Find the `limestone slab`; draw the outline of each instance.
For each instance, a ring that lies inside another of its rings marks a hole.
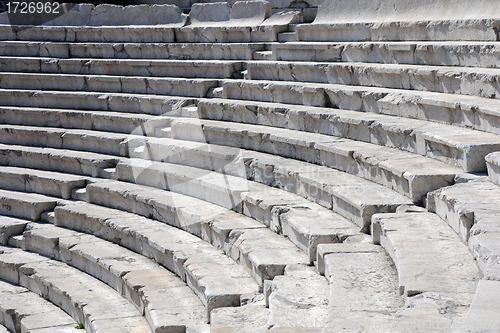
[[[434,213],[414,213],[378,214],[373,217],[372,233],[375,244],[379,244],[383,246],[391,257],[396,266],[398,272],[400,292],[407,297],[424,292],[432,292],[457,295],[457,299],[472,297],[481,274],[479,268],[465,245],[451,228]]]
[[[27,219],[34,221],[40,220],[41,213],[55,208],[59,201],[55,198],[33,193],[26,193],[4,190],[0,190],[0,202],[2,203],[0,212],[4,215]]]
[[[103,169],[116,166],[117,161],[117,157],[101,154],[60,149],[44,148],[0,144],[0,164],[6,166],[11,166],[34,169],[59,172],[96,177],[100,176]]]
[[[43,90],[83,91],[94,92],[128,93],[145,94],[152,94],[172,96],[199,97],[205,97],[209,89],[218,86],[218,81],[209,79],[156,78],[146,77],[115,76],[103,75],[87,75],[53,74],[45,73],[41,74],[27,73],[0,73],[0,87],[4,89]]]
[[[240,294],[256,290],[257,286],[248,274],[234,262],[207,243],[185,232],[167,225],[132,214],[98,206],[81,203],[56,210],[56,225],[69,227],[82,231],[89,231],[96,235],[117,243],[125,247],[155,260],[170,270],[177,273],[197,294],[204,303],[208,315],[213,308],[228,306],[238,306]],[[227,275],[231,271],[231,276]]]
[[[67,91],[43,91],[41,90],[33,91],[6,89],[0,89],[0,96],[2,96],[2,105],[7,106],[15,106],[69,108],[78,110],[115,111],[130,113],[142,113],[154,115],[160,115],[172,111],[185,105],[190,104],[192,100],[185,97],[159,96],[140,94],[128,94],[106,93]]]
[[[0,216],[0,245],[7,245],[11,236],[18,235],[22,234],[26,226],[30,222],[27,220],[4,216]]]
[[[473,300],[463,327],[461,332],[494,332],[499,327],[500,323],[494,313],[496,313],[496,308],[499,304],[500,294],[499,282],[497,281],[480,280],[478,286],[476,293]]]
[[[44,171],[30,169],[11,167],[0,167],[0,187],[4,189],[25,192],[30,192],[69,199],[71,195],[71,191],[76,188],[80,188],[85,187],[87,180],[85,177],[60,173],[55,173]]]
[[[199,60],[153,60],[131,59],[103,59],[83,58],[57,59],[45,57],[4,57],[0,57],[0,69],[5,72],[42,73],[77,74],[102,75],[110,75],[154,77],[208,78],[231,78],[234,72],[241,70],[241,62],[229,61]]]
[[[289,158],[302,160],[311,163],[325,165],[339,170],[348,172],[386,186],[408,196],[416,202],[420,201],[423,195],[435,187],[440,187],[451,183],[458,169],[441,162],[432,160],[424,157],[366,143],[324,135],[258,125],[238,124],[208,120],[199,120],[183,119],[172,122],[172,137],[186,140],[190,138],[190,132],[185,129],[201,122],[205,141],[210,143],[243,148],[278,155]],[[200,140],[197,136],[194,140]]]

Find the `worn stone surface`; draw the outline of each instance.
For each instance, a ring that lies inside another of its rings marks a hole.
[[[241,294],[257,291],[257,285],[243,268],[207,243],[198,238],[176,228],[129,213],[93,205],[80,203],[56,209],[56,225],[68,227],[81,231],[90,232],[153,259],[177,275],[189,285],[200,298],[206,307],[207,317],[214,308],[239,305],[239,298]]]
[[[451,228],[435,214],[421,212],[413,213],[378,214],[373,217],[372,232],[374,243],[382,245],[394,261],[398,271],[400,292],[407,297],[425,292],[433,292],[448,295],[456,294],[458,301],[462,298],[467,299],[473,296],[478,281],[482,275],[477,264],[465,245]]]
[[[470,308],[462,330],[462,332],[495,332],[500,326],[500,322],[498,318],[495,314],[500,300],[500,282],[496,281],[480,280],[478,284],[478,287]]]

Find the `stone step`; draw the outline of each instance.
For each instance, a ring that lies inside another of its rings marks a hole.
[[[498,307],[500,303],[500,281],[479,280],[478,287],[465,321],[462,332],[473,332],[477,333],[482,332],[493,332],[500,327],[500,321],[496,314],[498,311]]]
[[[250,80],[262,80],[308,82],[363,86],[437,92],[453,94],[469,95],[487,98],[500,98],[500,86],[497,81],[500,75],[500,69],[447,66],[414,65],[402,64],[382,64],[351,62],[340,62],[334,63],[328,62],[250,61],[246,63],[248,73],[246,78]]]
[[[138,94],[144,94],[191,97],[205,97],[209,89],[218,87],[218,80],[210,79],[155,78],[149,77],[114,76],[106,75],[87,75],[31,73],[12,73],[2,72],[0,75],[0,87],[4,89],[49,90],[75,91],[92,93],[99,92]]]
[[[356,111],[276,103],[215,99],[203,99],[198,102],[198,112],[199,118],[269,126],[322,134],[351,139],[404,150],[433,158],[454,165],[461,167],[466,170],[484,171],[486,167],[484,157],[490,152],[499,150],[500,135],[450,125],[433,123],[425,120],[411,119],[387,115]]]
[[[157,96],[150,94],[130,94],[66,91],[18,90],[20,89],[0,89],[0,105],[5,106],[36,107],[43,108],[49,108],[98,111],[115,111],[129,113],[133,113],[155,115],[161,115],[176,110],[185,105],[193,104],[193,99],[184,97],[162,96]]]
[[[297,265],[287,269],[284,276],[277,277],[270,283],[267,302],[269,307],[269,325],[277,330],[282,329],[286,330],[292,328],[298,331],[291,330],[291,332],[321,332],[329,313],[328,304],[329,302],[328,297],[329,289],[327,280],[323,277],[318,275],[311,267]]]
[[[66,264],[35,254],[16,249],[1,247],[3,252],[0,256],[0,277],[9,282],[20,285],[40,295],[51,302],[57,305],[90,332],[104,331],[109,332],[152,332],[146,320],[133,304],[128,301],[110,287],[96,279]]]
[[[281,222],[284,226],[288,220],[296,221],[298,225],[291,225],[281,231],[297,246],[307,252],[309,261],[293,246],[283,238],[266,229],[265,225],[259,223],[254,220],[205,201],[177,193],[139,185],[114,181],[93,183],[87,187],[88,202],[121,210],[129,210],[134,213],[172,225],[203,239],[217,247],[222,248],[225,252],[243,265],[247,265],[257,281],[262,284],[264,279],[272,279],[276,273],[282,274],[285,266],[299,262],[314,262],[317,245],[326,242],[340,242],[352,235],[357,234],[354,226],[336,215],[325,211],[321,216],[322,209],[318,207],[318,213],[308,212],[314,219],[304,214],[300,214],[304,208],[295,208],[291,205],[273,207],[276,221],[282,216]],[[275,256],[274,264],[266,263],[266,251],[272,252]],[[258,243],[258,237],[266,238],[266,243]],[[287,208],[286,212],[281,212],[277,209]],[[290,253],[287,259],[284,255],[286,251]],[[278,256],[281,251],[284,256]]]
[[[319,134],[257,125],[194,119],[180,118],[172,122],[172,137],[176,139],[197,141],[258,151],[329,167],[378,183],[409,197],[415,203],[420,202],[427,192],[453,183],[454,176],[462,171],[456,167],[422,156],[395,149],[373,144]]]
[[[46,127],[59,127],[67,129],[80,129],[129,134],[141,131],[147,135],[151,135],[155,133],[156,129],[170,125],[170,118],[145,114],[105,111],[94,111],[65,109],[43,108],[17,107],[0,106],[0,120],[3,124]]]
[[[453,230],[435,214],[423,212],[413,213],[379,214],[373,217],[372,232],[374,243],[382,245],[392,259],[397,269],[400,293],[408,300],[428,299],[428,306],[432,304],[435,308],[435,316],[452,327],[451,331],[459,329],[464,320],[475,293],[478,281],[483,277],[476,262],[467,248]]]
[[[221,308],[213,310],[211,314],[211,333],[261,333],[268,332],[269,323],[268,325],[269,310],[265,306],[265,304],[253,304],[252,304],[234,308]]]
[[[297,36],[296,32],[283,32],[278,34],[278,42],[292,42],[297,41]]]
[[[128,155],[128,150],[126,142],[131,135],[116,133],[103,132],[84,130],[76,130],[60,128],[8,125],[0,125],[0,143],[4,144],[19,145],[35,147],[43,147],[59,149],[65,149],[127,157]]]
[[[2,215],[31,220],[34,221],[39,221],[42,213],[49,210],[53,210],[58,204],[58,199],[56,198],[34,193],[28,193],[4,190],[0,190],[0,214]]]
[[[24,234],[23,250],[34,252],[66,263],[100,280],[120,293],[138,308],[140,312],[144,314],[154,332],[195,330],[200,331],[207,328],[203,324],[206,320],[205,315],[206,311],[199,298],[194,295],[186,284],[173,274],[162,268],[156,262],[117,245],[91,235],[82,234],[78,232],[50,225],[39,225],[33,224]],[[167,300],[175,300],[180,303],[172,304]]]
[[[488,177],[490,181],[497,185],[500,185],[500,153],[496,152],[492,152],[494,153],[488,154],[485,158],[487,169]]]
[[[75,328],[78,323],[62,310],[35,293],[32,292],[25,288],[0,281],[0,314],[1,319],[0,332],[5,333],[9,332],[20,333],[38,333],[47,332],[61,333],[65,332],[70,333],[76,333],[80,331]]]
[[[384,187],[347,174],[323,167],[315,167],[285,159],[264,160],[256,167],[257,172],[276,169],[257,182],[233,176],[186,166],[131,159],[119,163],[116,170],[116,177],[120,180],[167,190],[195,197],[248,215],[260,221],[275,231],[283,233],[301,248],[307,249],[310,255],[315,252],[308,250],[321,240],[313,235],[324,235],[323,240],[336,241],[338,237],[342,240],[351,233],[348,222],[330,211],[330,209],[355,223],[367,233],[369,229],[371,216],[376,212],[394,212],[400,205],[411,204],[410,200]],[[345,234],[334,229],[329,221],[333,221],[345,229]],[[279,186],[287,191],[269,187],[267,181]],[[289,213],[289,209],[295,205],[296,209]],[[319,205],[309,201],[317,201]]]
[[[50,57],[22,57],[18,56],[14,57],[0,56],[0,72],[44,73],[74,74],[97,75],[135,76],[148,77],[168,77],[191,78],[232,78],[234,72],[242,70],[242,62],[238,61],[212,60],[159,60],[127,59],[104,59],[78,58],[62,59]]]
[[[426,120],[472,128],[478,130],[500,134],[500,126],[498,122],[499,107],[497,101],[493,99],[470,96],[421,91],[415,91],[374,87],[350,86],[344,85],[295,82],[285,81],[281,82],[277,81],[221,80],[223,87],[223,98],[229,99],[248,100],[335,108],[383,114],[415,119]]]
[[[230,147],[190,141],[149,138],[142,138],[128,141],[131,157],[154,161],[173,163],[217,172],[258,182],[268,186],[277,187],[315,202],[342,215],[368,231],[372,213],[395,211],[397,206],[411,202],[410,200],[385,187],[347,173],[305,162],[289,159],[274,155]],[[281,225],[272,226],[285,234],[297,244],[306,244],[311,241],[311,236],[303,237],[305,230],[290,232],[300,225],[307,228],[306,234],[328,231],[328,224],[318,225],[314,218],[307,227],[305,223],[306,217],[295,219],[285,213],[281,217]],[[136,171],[132,178],[127,178],[128,181],[137,181],[139,175]],[[309,216],[311,213],[306,210],[300,215]],[[141,163],[146,169],[149,165]]]
[[[10,217],[4,216],[0,216],[0,245],[8,245],[9,239],[13,236],[20,235],[24,232],[26,225],[30,222],[27,220]]]
[[[0,41],[0,55],[5,56],[42,57],[73,58],[101,58],[124,59],[166,59],[189,60],[251,60],[254,52],[260,50],[264,50],[265,45],[261,43],[164,43],[152,43],[148,42],[138,43],[108,43],[102,42],[98,43],[78,42],[20,41]]]
[[[253,55],[253,59],[256,60],[271,60],[273,55],[272,51],[268,51],[264,50],[265,51],[255,51]]]
[[[364,42],[301,42],[273,43],[269,44],[272,50],[272,60],[285,61],[352,62],[423,65],[495,68],[500,68],[499,62],[500,58],[500,43],[496,42],[458,41],[441,41],[437,42],[423,41],[366,41]]]
[[[495,30],[498,23],[496,19],[488,20],[472,19],[468,20],[460,19],[459,20],[453,19],[449,20],[441,19],[435,21],[423,20],[418,19],[412,22],[410,13],[410,20],[392,21],[389,17],[389,21],[363,22],[348,21],[348,23],[335,23],[330,19],[328,23],[324,21],[320,23],[316,18],[315,24],[299,24],[296,29],[299,41],[330,41],[328,42],[336,41],[341,42],[348,41],[354,42],[377,41],[484,41],[489,42],[498,41]],[[409,8],[410,6],[402,3],[400,7]],[[358,18],[364,16],[358,12],[357,14]],[[322,13],[322,8],[318,8],[318,13]],[[343,16],[337,14],[338,18]]]
[[[0,165],[5,166],[19,167],[49,171],[68,173],[85,176],[100,177],[106,175],[105,170],[107,168],[115,167],[118,162],[118,157],[95,153],[58,149],[21,146],[0,144]]]
[[[390,258],[381,247],[368,243],[346,243],[344,244],[321,244],[318,250],[318,269],[320,261],[324,264],[322,269],[329,282],[330,289],[329,308],[329,315],[326,321],[325,328],[333,332],[342,330],[353,332],[358,328],[360,332],[369,331],[375,327],[379,327],[381,323],[392,323],[396,313],[405,304],[399,293],[397,272]]]
[[[21,27],[13,30],[11,25],[0,25],[0,33],[3,37],[3,41],[25,41],[48,42],[68,42],[121,43],[173,43],[175,40],[175,32],[173,28],[160,25],[152,26],[73,26],[69,25],[63,26],[31,26],[28,30]]]
[[[227,25],[223,24],[219,26],[187,26],[175,29],[175,41],[182,43],[205,43],[209,42],[214,43],[238,43],[273,42],[277,41],[277,34],[287,29],[287,25],[260,25],[250,26],[251,22],[247,24],[243,21],[236,25]],[[156,42],[153,38],[148,42]],[[163,42],[174,42],[171,40],[166,40]]]
[[[429,193],[429,210],[435,213],[449,224],[468,245],[484,275],[487,279],[500,280],[500,230],[498,226],[497,218],[499,213],[500,195],[500,186],[486,181],[477,180],[458,184]]]
[[[240,306],[240,297],[245,294],[253,293],[258,291],[258,285],[242,267],[208,243],[188,233],[171,226],[133,214],[99,206],[83,203],[60,207],[55,210],[55,225],[91,234],[117,244],[154,260],[172,272],[176,273],[199,297],[205,306],[208,319],[212,310],[219,307]]]
[[[70,199],[72,191],[77,188],[81,188],[85,187],[89,179],[85,177],[60,173],[50,172],[16,167],[0,166],[0,189],[9,190],[22,192],[35,193],[66,199]]]

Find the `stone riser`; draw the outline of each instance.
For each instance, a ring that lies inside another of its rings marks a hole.
[[[0,214],[2,215],[35,221],[39,221],[43,212],[53,210],[59,202],[56,198],[50,197],[44,195],[32,193],[28,193],[4,190],[0,190],[0,201],[1,205],[0,210]]]
[[[475,96],[487,98],[500,98],[500,85],[498,81],[500,70],[494,69],[462,68],[438,66],[403,65],[385,64],[359,64],[351,62],[334,63],[310,62],[247,62],[248,73],[245,79],[252,80],[262,80],[307,82],[376,87],[411,90],[416,91],[426,91]]]
[[[447,165],[424,157],[366,143],[350,141],[328,136],[253,125],[224,123],[215,121],[201,120],[204,137],[202,142],[242,148],[281,156],[327,166],[379,183],[409,197],[415,202],[419,202],[428,191],[450,184],[455,174],[459,173],[459,169]],[[192,133],[200,130],[200,120],[190,120],[186,118],[172,121],[172,138],[184,140],[196,140]]]
[[[262,289],[264,280],[271,280],[277,275],[282,275],[285,267],[290,264],[309,262],[306,257],[295,246],[271,231],[249,219],[230,212],[209,203],[173,193],[127,184],[113,183],[107,183],[102,185],[96,184],[87,188],[88,202],[122,210],[129,210],[143,216],[152,216],[162,222],[172,225],[203,239],[224,250],[226,254],[246,268]],[[153,202],[148,200],[154,192],[170,198],[171,202]],[[266,239],[266,243],[258,243],[259,238]],[[227,224],[226,228],[218,229],[217,226]],[[136,195],[145,199],[138,202]],[[231,224],[239,227],[231,229]],[[275,257],[269,258],[270,252]],[[135,188],[136,192],[132,192]]]
[[[0,282],[0,332],[5,333],[13,332],[18,333],[41,333],[47,331],[58,333],[66,332],[69,333],[76,333],[79,331],[75,329],[77,322],[63,311],[51,303],[25,288],[17,286],[4,282]]]
[[[72,191],[77,188],[82,188],[86,186],[88,178],[58,173],[50,173],[45,171],[8,167],[0,167],[0,188],[6,190],[41,194],[70,200]]]
[[[251,277],[240,266],[207,243],[187,233],[163,223],[151,220],[132,214],[98,206],[80,203],[73,205],[60,207],[55,210],[55,225],[76,230],[82,232],[89,232],[96,236],[115,243],[154,260],[172,272],[176,273],[200,298],[206,308],[208,320],[212,309],[220,307],[240,305],[240,295],[256,292],[258,287]]]
[[[144,77],[167,77],[190,78],[232,78],[234,72],[241,71],[242,67],[242,62],[227,61],[211,61],[203,60],[199,61],[175,60],[144,60],[140,59],[126,60],[102,59],[65,59],[43,58],[18,57],[0,57],[0,72],[42,73],[76,74],[93,75],[139,76]]]
[[[156,131],[156,129],[170,126],[170,118],[166,118],[145,114],[137,114],[121,112],[92,111],[61,109],[43,108],[11,107],[0,107],[0,118],[3,124],[28,126],[51,127],[58,127],[68,129],[93,130],[96,131],[129,134],[141,131],[151,137]]]
[[[98,76],[54,74],[34,74],[12,73],[0,73],[0,88],[5,89],[44,90],[78,91],[141,94],[193,97],[205,97],[210,88],[214,88],[218,86],[218,81],[209,79],[195,79],[132,77],[107,76],[103,75]]]
[[[273,248],[289,251],[295,251],[278,236],[265,230],[265,225],[256,222],[247,217],[239,216],[213,204],[177,193],[164,191],[127,183],[105,183],[91,185],[87,187],[88,198],[89,202],[124,210],[131,209],[134,213],[144,216],[152,216],[156,219],[187,231],[211,243],[215,246],[223,249],[235,260],[240,259],[240,264],[249,264],[249,269],[256,273],[254,277],[261,286],[264,279],[273,279],[273,264],[264,264],[266,260],[266,249],[273,253]],[[317,244],[327,242],[337,242],[342,241],[351,234],[356,234],[356,228],[348,222],[335,214],[316,206],[315,213],[304,208],[296,209],[290,204],[273,208],[276,220],[280,220],[283,234],[289,237],[296,246],[307,252],[310,262],[314,262]],[[253,230],[248,229],[256,229],[272,242],[268,245],[256,244],[257,252],[252,251],[249,243],[241,240],[251,238]],[[303,254],[291,254],[292,262],[285,261],[276,265],[282,268],[296,260],[304,260]],[[274,208],[286,207],[286,212],[280,212]],[[254,252],[251,257],[247,258],[250,252]],[[277,262],[284,258],[276,258]],[[243,232],[248,234],[242,237]],[[263,200],[269,201],[270,197]]]
[[[209,59],[218,60],[252,60],[254,51],[265,50],[265,45],[261,43],[219,43],[215,44],[211,43],[94,43],[48,42],[4,41],[0,43],[0,55],[7,56],[44,57],[71,58],[100,58],[123,59],[167,59],[190,60],[205,60]]]
[[[116,328],[120,327],[120,332],[130,332],[142,330],[148,332],[150,328],[146,320],[134,306],[108,286],[84,273],[63,263],[45,258],[45,257],[15,249],[1,248],[6,251],[0,255],[0,274],[1,278],[14,284],[22,286],[48,300],[70,315],[76,322],[81,323],[90,332],[106,331],[111,332],[116,332]],[[95,303],[97,299],[107,301]]]
[[[237,26],[231,27],[194,27],[172,28],[157,26],[132,26],[112,27],[68,26],[62,27],[52,26],[42,27],[36,26],[29,29],[18,28],[13,30],[10,25],[0,25],[0,33],[4,36],[3,40],[7,41],[22,40],[20,41],[84,42],[145,43],[171,43],[175,42],[188,43],[203,43],[212,42],[233,43],[256,42],[272,42],[277,40],[277,33],[287,30],[287,25],[271,26],[241,27]]]
[[[105,169],[115,167],[118,162],[117,157],[93,153],[63,150],[59,150],[48,148],[27,147],[7,145],[0,145],[0,165],[7,166],[15,166],[41,170],[52,171],[67,173],[86,176],[99,177],[105,176]]]
[[[415,119],[425,120],[466,127],[493,133],[500,134],[500,125],[498,125],[498,104],[496,100],[476,97],[428,92],[420,92],[372,87],[359,87],[351,86],[288,82],[265,81],[223,80],[223,98],[230,99],[248,100],[312,106],[338,108],[342,109],[377,113]]]
[[[91,152],[124,157],[128,156],[128,151],[126,141],[129,135],[81,130],[70,130],[54,128],[33,127],[10,125],[0,125],[0,143],[5,144],[20,145],[34,147],[46,147],[50,148],[75,150],[85,152]]]
[[[138,26],[105,27],[75,26],[35,26],[27,30],[24,26],[15,27],[8,25],[0,25],[0,33],[3,37],[3,41],[14,41],[18,40],[25,41],[38,41],[45,42],[49,41],[58,42],[97,42],[140,43],[144,42],[149,43],[170,43],[174,42],[174,29],[157,26],[142,27]]]
[[[64,108],[76,110],[107,111],[113,111],[131,113],[142,113],[152,115],[161,115],[193,103],[193,99],[184,97],[158,96],[152,95],[108,93],[84,92],[27,90],[8,90],[2,89],[0,92],[0,105],[7,106],[39,107],[48,108]]]
[[[50,225],[33,225],[33,228],[23,234],[23,250],[34,252],[66,263],[100,280],[117,291],[137,307],[139,311],[145,315],[153,332],[165,330],[172,332],[185,332],[186,328],[196,329],[196,326],[203,327],[202,323],[206,321],[205,314],[205,309],[201,302],[181,280],[173,274],[162,268],[153,261],[121,247],[91,235],[87,235]],[[167,299],[176,298],[180,295],[184,295],[175,308],[167,302],[160,302],[159,298]],[[137,280],[141,277],[142,283]]]
[[[467,248],[452,229],[443,221],[437,215],[425,212],[412,213],[378,214],[373,217],[372,230],[373,242],[383,247],[391,257],[398,271],[400,292],[407,298],[423,293],[437,293],[449,298],[451,307],[459,308],[464,306],[468,308],[476,290],[477,282],[482,276],[476,263]]]
[[[332,209],[361,227],[368,228],[372,213],[394,211],[398,205],[411,202],[386,188],[360,178],[335,170],[298,161],[292,161],[278,156],[224,146],[211,145],[189,141],[161,139],[161,141],[148,138],[135,142],[129,141],[131,157],[155,161],[165,162],[209,170],[254,181],[269,186],[277,187],[316,202],[328,209]],[[281,225],[275,225],[271,212],[264,214],[263,221],[271,221],[273,228],[286,234],[295,244],[313,254],[315,245],[324,242],[336,241],[343,238],[328,233],[321,235],[309,235],[308,227],[314,229],[314,223],[310,226],[306,223],[307,217],[294,219],[293,214],[286,213],[281,215],[279,220]],[[360,193],[378,193],[377,199],[371,200]],[[260,218],[263,214],[255,210],[245,214],[255,214],[254,218]],[[139,152],[131,147],[136,145],[141,148]],[[338,183],[338,179],[343,179],[342,184]],[[382,197],[387,200],[378,200]],[[147,144],[147,149],[142,148]]]
[[[213,99],[198,101],[198,113],[200,118],[205,119],[229,121],[239,123],[262,125],[323,134],[346,138],[404,150],[436,159],[462,168],[471,172],[485,171],[484,157],[489,153],[499,149],[500,139],[497,135],[449,125],[438,124],[416,119],[408,119],[371,113],[345,110],[261,102]]]
[[[498,237],[500,233],[497,222],[498,210],[498,206],[500,202],[500,189],[497,185],[487,181],[478,180],[466,183],[458,184],[429,193],[429,200],[430,204],[429,211],[435,212],[439,216],[452,228],[469,247],[485,277],[491,280],[500,280],[500,266],[498,265],[500,254],[500,249],[498,243]]]
[[[346,41],[406,41],[410,40],[419,41],[498,41],[497,25],[499,21],[493,20],[444,20],[437,22],[430,21],[408,22],[346,23],[298,25],[296,28],[298,41],[337,41],[341,42]]]
[[[30,222],[27,220],[10,217],[0,216],[0,245],[7,246],[9,242],[10,236],[18,235],[22,234],[26,226]]]
[[[322,42],[272,43],[272,60],[287,61],[312,61],[382,63],[387,64],[407,64],[441,66],[478,67],[487,68],[499,68],[500,52],[498,43],[494,42],[422,42],[418,41],[412,42],[401,41],[395,42],[340,42],[336,43]]]

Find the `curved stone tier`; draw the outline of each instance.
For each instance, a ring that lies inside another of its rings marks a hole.
[[[324,0],[233,1],[196,3],[176,0],[184,9],[169,5],[128,7],[77,5],[67,14],[40,25],[9,25],[11,17],[0,13],[0,278],[43,295],[91,332],[279,333],[416,331],[430,327],[443,331],[483,332],[497,328],[500,270],[500,236],[497,219],[500,196],[500,79],[499,3],[492,0],[424,0],[417,5],[411,0]],[[31,326],[30,318],[46,312],[40,297],[29,316],[0,307],[0,323],[14,332],[55,333],[54,327]],[[30,291],[15,292],[21,303],[29,300]]]

